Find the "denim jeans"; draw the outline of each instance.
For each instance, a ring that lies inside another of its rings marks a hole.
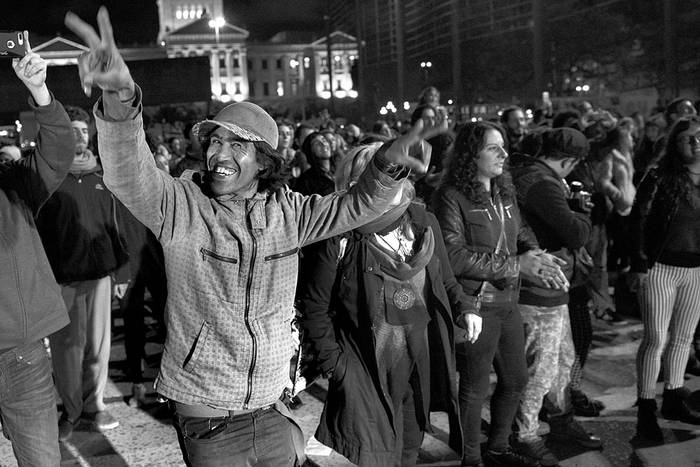
[[[175,413],[174,424],[180,438],[184,456],[191,467],[247,466],[292,467],[298,465],[294,441],[295,430],[299,430],[298,426],[273,407],[231,417],[206,418],[185,416]]]
[[[513,421],[521,394],[527,382],[527,369],[524,351],[524,336],[522,320],[515,304],[506,304],[499,306],[484,304],[482,310],[483,325],[481,334],[474,344],[465,343],[457,344],[456,353],[459,376],[459,398],[460,416],[463,429],[463,460],[468,463],[476,463],[481,459],[480,446],[481,410],[490,389],[489,376],[492,362],[498,378],[496,387],[491,399],[491,420],[488,444],[488,448],[499,452],[506,449]]]
[[[3,352],[0,356],[0,414],[4,434],[12,443],[14,454],[20,466],[59,466],[61,461],[58,439],[58,423],[56,403],[51,372],[51,367],[46,350],[41,340]]]

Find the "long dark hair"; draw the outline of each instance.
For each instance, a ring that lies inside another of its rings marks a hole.
[[[679,135],[693,126],[700,126],[700,117],[696,116],[680,118],[670,129],[665,146],[664,153],[658,164],[658,170],[663,188],[662,192],[672,200],[677,200],[682,198],[688,201],[692,201],[692,193],[694,186],[686,168],[683,154],[679,149],[677,140]]]
[[[312,144],[315,139],[319,137],[325,140],[325,136],[319,131],[315,131],[307,136],[304,141],[302,145],[301,150],[306,157],[307,161],[311,167],[318,168],[319,164],[317,158],[313,153]],[[336,160],[331,153],[331,174],[335,173],[336,165]]]
[[[258,163],[264,167],[258,177],[258,192],[262,192],[266,190],[273,192],[287,184],[291,174],[290,168],[276,148],[272,148],[267,142],[254,142],[254,146],[256,150],[256,155]]]
[[[461,128],[458,134],[448,162],[447,172],[442,181],[442,185],[452,187],[463,194],[472,202],[481,204],[487,202],[489,194],[478,179],[478,170],[476,162],[479,152],[484,148],[486,133],[491,130],[498,131],[506,141],[505,133],[502,126],[486,121],[468,123]],[[503,199],[513,200],[515,191],[509,172],[504,166],[503,174],[492,179],[492,188],[494,192],[498,192]]]

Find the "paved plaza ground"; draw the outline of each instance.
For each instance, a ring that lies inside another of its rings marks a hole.
[[[587,393],[604,402],[607,408],[600,417],[579,419],[587,429],[600,435],[605,443],[604,450],[587,452],[567,445],[551,443],[550,447],[562,460],[561,465],[565,467],[648,466],[700,467],[700,427],[659,419],[667,444],[655,447],[638,446],[633,440],[636,420],[634,359],[642,331],[641,322],[631,319],[627,325],[614,326],[595,321],[594,347],[585,370],[584,388]],[[117,318],[114,326],[110,373],[106,397],[108,409],[120,422],[120,427],[102,434],[84,424],[80,425],[69,441],[62,444],[63,466],[121,467],[126,466],[184,466],[168,409],[155,401],[143,409],[131,408],[126,402],[132,387],[124,378],[125,361],[122,322]],[[320,383],[302,394],[303,405],[293,411],[307,438],[308,465],[321,467],[352,466],[346,459],[315,441],[312,436],[318,422],[326,390]],[[446,418],[440,412],[432,416],[433,432],[425,438],[418,465],[453,467],[460,466],[457,457],[447,446]],[[155,377],[160,346],[154,342],[156,331],[150,325],[146,376]],[[9,442],[3,439],[0,443],[0,466],[16,466]],[[686,384],[693,390],[700,389],[700,377],[691,377]],[[656,389],[659,397],[663,390],[660,383]]]

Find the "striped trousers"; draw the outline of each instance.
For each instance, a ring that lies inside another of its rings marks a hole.
[[[640,398],[650,399],[655,397],[655,385],[660,368],[662,355],[664,359],[664,380],[666,389],[675,389],[683,386],[685,369],[694,332],[700,317],[700,267],[692,268],[679,267],[656,263],[649,271],[646,285],[640,290],[644,331],[643,338],[637,354],[638,394]]]

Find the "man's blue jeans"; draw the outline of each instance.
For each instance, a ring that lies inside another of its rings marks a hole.
[[[206,418],[185,416],[175,413],[174,423],[179,435],[184,456],[192,467],[202,467],[235,466],[246,467],[250,466],[293,467],[299,464],[294,443],[296,430],[300,430],[294,423],[273,407],[231,417]]]
[[[20,466],[59,466],[61,461],[58,439],[58,424],[56,403],[50,363],[42,341],[37,341],[23,346],[4,351],[0,356],[0,413],[4,434],[12,443],[14,453]]]

